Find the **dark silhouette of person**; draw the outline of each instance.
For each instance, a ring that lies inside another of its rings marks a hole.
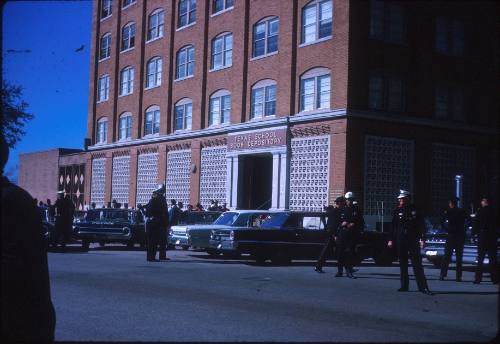
[[[478,236],[478,261],[475,273],[475,278],[474,283],[477,284],[481,283],[483,271],[483,262],[486,254],[488,255],[489,261],[490,278],[494,284],[499,284],[497,254],[497,239],[495,214],[490,203],[490,198],[484,195],[481,199],[481,206],[477,211],[473,228],[473,233]]]
[[[335,238],[336,232],[340,224],[340,213],[345,204],[345,200],[344,197],[337,197],[335,200],[335,206],[330,206],[324,207],[327,215],[326,230],[327,228],[327,238],[317,262],[315,269],[316,272],[320,273],[324,272],[322,268],[329,254],[332,252],[335,245]]]
[[[3,136],[0,136],[2,177],[1,184],[2,259],[1,282],[1,303],[2,315],[1,326],[2,338],[4,342],[20,341],[33,342],[53,342],[56,319],[53,305],[51,299],[46,246],[44,242],[41,217],[33,198],[26,191],[10,182],[3,174],[4,167],[8,158],[8,147]]]

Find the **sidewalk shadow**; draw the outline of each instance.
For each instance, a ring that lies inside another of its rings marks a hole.
[[[432,293],[435,295],[481,295],[499,295],[500,293],[500,292],[484,292],[464,291],[436,291],[432,290]]]

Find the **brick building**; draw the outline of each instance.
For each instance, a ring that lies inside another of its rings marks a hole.
[[[166,182],[167,196],[193,205],[199,201],[206,206],[211,198],[226,202],[230,208],[319,209],[347,190],[353,190],[365,211],[367,223],[372,226],[391,210],[399,187],[414,192],[415,201],[427,214],[435,213],[454,192],[455,175],[463,175],[463,202],[467,206],[483,192],[498,186],[497,146],[498,82],[498,32],[496,22],[497,5],[493,2],[398,2],[394,1],[298,0],[275,1],[263,0],[94,0],[88,126],[87,136],[90,142],[86,159],[85,201],[105,204],[113,199],[131,205],[147,202],[155,184]]]

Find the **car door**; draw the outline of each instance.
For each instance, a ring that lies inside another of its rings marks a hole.
[[[311,259],[315,259],[318,257],[327,237],[327,232],[325,226],[325,215],[318,213],[301,213],[299,218],[296,236],[296,241],[297,245],[300,249],[299,255],[304,258]]]

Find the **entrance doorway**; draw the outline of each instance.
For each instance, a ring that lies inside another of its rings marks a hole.
[[[239,181],[240,185],[238,193],[238,208],[243,209],[262,209],[266,210],[271,207],[272,189],[273,161],[271,154],[262,154],[260,155],[252,155],[240,156],[240,177]]]

